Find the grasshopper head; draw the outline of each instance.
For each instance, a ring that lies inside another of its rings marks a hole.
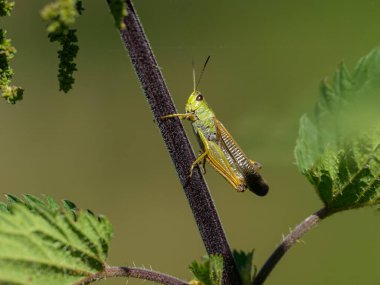
[[[203,108],[207,108],[207,104],[202,94],[198,91],[193,91],[195,92],[192,92],[188,99],[186,106],[186,113],[194,113],[198,110]]]

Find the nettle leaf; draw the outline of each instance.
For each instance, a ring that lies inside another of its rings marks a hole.
[[[312,115],[303,115],[300,121],[299,135],[295,149],[295,156],[297,164],[300,170],[314,186],[325,205],[331,212],[377,204],[380,202],[380,118],[379,114],[380,98],[380,48],[377,48],[359,61],[351,75],[344,63],[339,66],[331,85],[324,80],[321,85],[319,101]]]
[[[127,8],[126,1],[124,0],[109,0],[108,3],[112,14],[114,18],[116,28],[121,29],[121,30],[126,28],[125,24],[123,21],[124,17],[127,16]]]
[[[112,235],[112,228],[107,218],[95,216],[92,212],[59,206],[52,198],[47,198],[46,201],[30,195],[25,195],[22,199],[8,195],[7,202],[0,204],[0,284],[57,285],[67,285],[76,283],[84,278],[104,269],[109,245]],[[72,205],[74,203],[65,203]]]
[[[204,285],[221,285],[223,272],[223,259],[221,255],[211,255],[209,256],[204,256],[202,262],[195,261],[190,265],[190,269],[195,276],[195,280],[190,281],[189,284]]]
[[[253,258],[253,249],[252,251],[247,253],[243,251],[240,251],[234,250],[233,253],[234,258],[241,277],[242,281],[244,285],[251,285],[252,283],[253,276],[252,272],[253,264],[252,262]]]

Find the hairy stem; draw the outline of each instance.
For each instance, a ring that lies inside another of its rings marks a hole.
[[[275,250],[260,270],[253,282],[253,285],[259,285],[263,284],[266,279],[283,256],[303,235],[316,226],[319,222],[330,214],[331,214],[326,208],[322,208],[322,209],[313,214],[308,217],[302,222],[291,232],[284,238],[282,242]]]
[[[201,173],[197,166],[191,178],[189,178],[189,173],[191,165],[196,158],[181,123],[177,118],[173,119],[161,120],[160,118],[165,115],[177,113],[162,74],[135,10],[130,0],[126,0],[128,14],[123,20],[126,28],[120,31],[121,37],[129,53],[131,60],[142,86],[155,119],[171,157],[178,174],[181,183],[190,205],[208,254],[222,254],[224,264],[223,279],[223,284],[227,285],[237,285],[242,283],[238,272],[228,243],[214,204],[207,186]]]
[[[85,285],[103,279],[111,277],[131,277],[146,280],[153,281],[157,283],[171,285],[186,285],[189,283],[187,282],[168,275],[150,270],[144,268],[128,267],[112,267],[106,266],[104,271],[96,273],[81,280],[77,282],[73,283],[73,285]]]

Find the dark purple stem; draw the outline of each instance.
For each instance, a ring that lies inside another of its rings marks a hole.
[[[320,221],[326,217],[331,214],[326,208],[322,208],[322,209],[311,215],[307,218],[301,223],[289,234],[285,237],[280,245],[276,249],[269,258],[259,272],[253,282],[253,285],[260,285],[264,283],[266,279],[283,256],[292,246],[295,243],[306,233],[317,225]]]
[[[191,178],[189,178],[189,173],[191,165],[194,161],[195,157],[188,139],[182,125],[178,118],[174,119],[160,120],[162,116],[169,114],[177,113],[169,92],[154,55],[135,10],[130,0],[126,0],[128,14],[124,19],[126,29],[120,31],[121,37],[129,53],[132,62],[154,116],[178,174],[179,178],[188,200],[208,254],[222,254],[224,263],[223,280],[223,285],[238,285],[242,283],[237,269],[228,243],[214,204],[207,186],[201,173],[198,167],[195,169]]]
[[[131,277],[146,280],[153,281],[157,283],[169,285],[188,285],[188,282],[184,281],[168,275],[150,270],[142,268],[128,267],[109,267],[107,266],[104,271],[96,273],[81,280],[77,282],[73,283],[73,285],[85,285],[103,279],[113,277]]]

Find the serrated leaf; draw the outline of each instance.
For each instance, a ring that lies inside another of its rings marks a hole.
[[[0,203],[0,211],[7,213],[9,213],[9,211],[6,204],[5,204],[1,202]]]
[[[77,209],[77,206],[72,202],[68,200],[63,200],[63,204],[66,209],[73,211]]]
[[[60,206],[52,197],[48,196],[45,197],[46,200],[46,204],[50,211],[56,212],[60,207]]]
[[[211,285],[220,285],[222,284],[223,266],[223,259],[221,255],[211,255],[210,258],[210,277]]]
[[[253,276],[252,271],[253,265],[252,260],[253,262],[253,255],[254,251],[252,250],[253,251],[247,253],[243,251],[239,251],[235,250],[233,252],[234,259],[240,274],[242,281],[244,285],[251,285]]]
[[[13,195],[9,194],[6,194],[5,196],[7,200],[7,202],[8,204],[17,203],[23,204],[23,201],[17,197]]]
[[[42,206],[46,204],[42,201],[42,200],[37,197],[33,195],[27,194],[25,194],[24,197],[26,204],[31,205],[38,204]]]
[[[193,261],[191,265],[190,264],[190,269],[196,278],[190,282],[190,284],[209,285],[221,285],[223,272],[223,259],[221,255],[212,255],[208,256],[204,256],[202,262]]]
[[[331,85],[324,79],[320,89],[321,95],[313,114],[301,116],[299,134],[295,150],[295,156],[297,164],[300,170],[314,186],[325,205],[331,212],[380,203],[380,118],[378,111],[380,104],[380,48],[377,48],[365,57],[361,59],[351,74],[343,63],[339,66]]]
[[[28,195],[22,200],[14,196],[8,196],[8,203],[4,211],[0,211],[0,284],[57,285],[66,285],[71,284],[104,269],[110,240],[112,235],[112,228],[107,219],[91,215],[86,211],[76,210],[75,214],[66,208],[57,208],[50,197],[48,203],[34,196]]]
[[[206,257],[208,258],[201,263],[196,262],[198,261],[193,261],[189,268],[195,277],[196,278],[196,282],[197,281],[203,282],[201,283],[205,285],[210,285],[211,283],[209,276],[210,269],[209,268],[209,261],[208,257]]]

